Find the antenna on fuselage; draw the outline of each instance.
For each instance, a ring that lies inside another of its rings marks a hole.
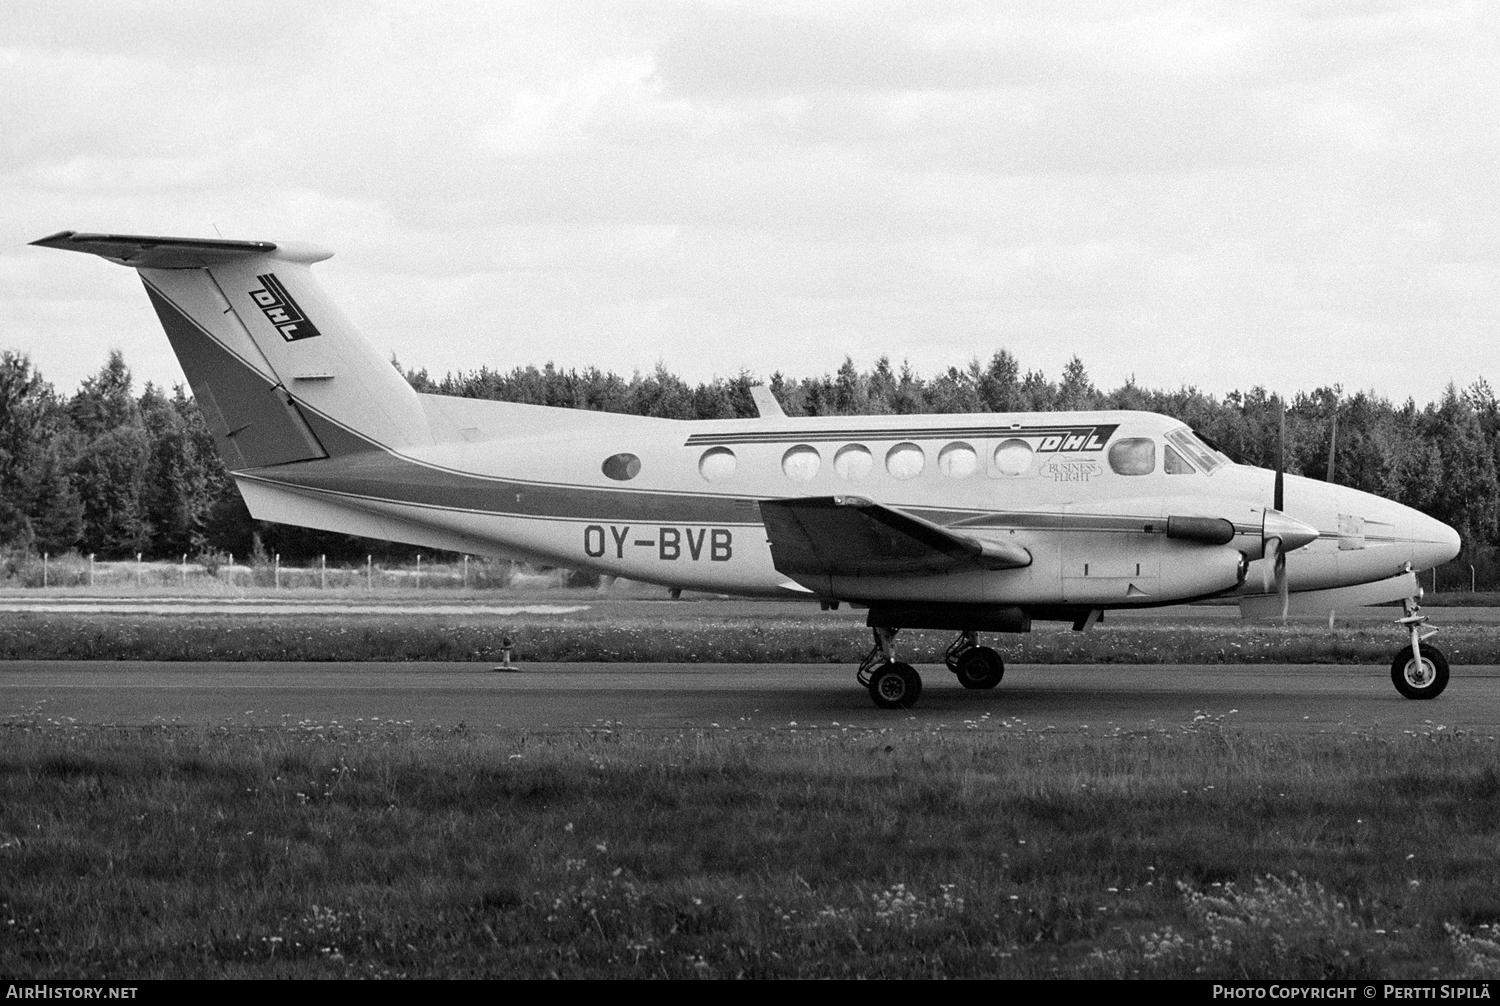
[[[786,415],[780,404],[767,386],[758,384],[750,387],[750,393],[758,411],[759,417],[763,419],[785,419]]]

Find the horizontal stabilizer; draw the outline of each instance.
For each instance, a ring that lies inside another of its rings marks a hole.
[[[123,265],[150,268],[203,268],[248,255],[266,255],[277,251],[277,245],[271,242],[104,234],[62,231],[56,234],[34,241],[32,245],[94,254]]]
[[[785,575],[852,576],[935,575],[962,569],[1008,569],[1029,566],[1032,555],[1018,545],[960,534],[905,512],[858,497],[844,496],[765,501],[759,503],[776,568]]]
[[[1418,595],[1419,590],[1415,573],[1408,572],[1388,579],[1370,583],[1320,590],[1292,592],[1288,595],[1287,614],[1294,616],[1321,616],[1333,611],[1386,603]],[[1251,619],[1275,618],[1282,616],[1282,602],[1277,593],[1243,596],[1239,605],[1242,618]]]

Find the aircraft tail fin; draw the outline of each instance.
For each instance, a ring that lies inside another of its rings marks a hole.
[[[240,470],[383,449],[399,450],[433,442],[428,420],[416,392],[328,298],[309,267],[332,254],[316,248],[267,242],[95,234],[64,231],[32,243],[40,246],[91,253],[137,270],[229,469]]]

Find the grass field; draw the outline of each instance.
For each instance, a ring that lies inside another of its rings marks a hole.
[[[986,715],[951,728],[630,731],[609,722],[584,731],[475,734],[395,723],[314,723],[268,728],[84,727],[31,714],[0,720],[0,975],[19,977],[1169,977],[1381,978],[1500,977],[1500,749],[1491,738],[1442,730],[1339,734],[1241,733],[1211,715],[1181,727],[1092,737],[1067,736]],[[806,606],[600,605],[566,615],[426,615],[413,611],[210,614],[0,613],[0,659],[279,660],[493,660],[509,634],[522,660],[854,662],[869,642],[859,614]],[[1012,662],[1386,663],[1398,640],[1386,622],[1253,624],[1189,613],[1180,617],[1116,621],[1079,634],[1055,625],[996,640]],[[1437,641],[1456,663],[1500,663],[1495,627],[1451,612]],[[936,662],[950,634],[910,632],[901,635],[907,659]],[[544,602],[597,599],[599,592],[547,591]]]
[[[621,977],[964,976],[1376,978],[1500,976],[1500,892],[1493,879],[1500,815],[1500,751],[1489,738],[1446,734],[1243,736],[1211,716],[1176,729],[1092,738],[1068,737],[984,718],[953,729],[632,732],[604,722],[587,731],[495,737],[371,723],[267,729],[83,728],[28,715],[0,724],[0,973],[15,977]]]
[[[626,609],[606,605],[565,615],[433,615],[414,610],[361,614],[316,609],[272,615],[224,613],[142,614],[0,612],[0,659],[415,661],[494,661],[507,635],[515,641],[517,658],[527,661],[740,662],[856,662],[871,642],[859,612],[822,613],[813,605],[746,604],[725,613],[706,606],[663,603]],[[1388,620],[1344,622],[1331,632],[1324,622],[1242,623],[1236,619],[1207,619],[1188,613],[1180,617],[1109,622],[1080,634],[1059,623],[1039,623],[1031,634],[987,636],[1014,663],[1387,663],[1403,640]],[[1458,610],[1437,616],[1444,630],[1435,641],[1455,664],[1500,664],[1500,634],[1493,623],[1465,621]],[[938,663],[953,633],[908,631],[900,636],[903,660]]]

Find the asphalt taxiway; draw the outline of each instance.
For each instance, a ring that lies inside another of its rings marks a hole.
[[[0,717],[128,725],[171,723],[186,725],[404,722],[490,731],[573,729],[606,721],[646,729],[697,727],[741,728],[935,726],[1005,729],[1016,724],[1065,731],[1134,731],[1173,727],[1220,715],[1241,729],[1271,732],[1455,731],[1500,735],[1500,665],[1457,666],[1447,691],[1434,701],[1407,701],[1394,692],[1387,667],[1327,665],[1011,665],[998,690],[968,692],[940,665],[920,666],[925,690],[917,707],[899,712],[877,710],[854,680],[852,666],[825,664],[533,664],[497,674],[488,663],[260,663],[12,661],[0,663]]]

